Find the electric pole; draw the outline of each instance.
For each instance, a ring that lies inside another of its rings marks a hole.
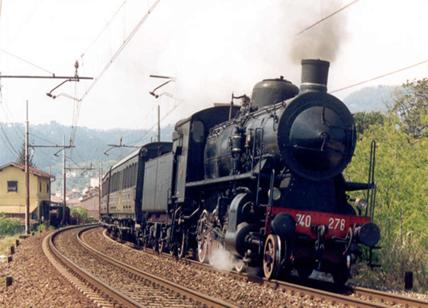
[[[158,102],[157,111],[157,119],[158,117],[157,126],[157,140],[159,143],[161,138],[160,123],[160,105]]]
[[[99,203],[99,209],[98,207],[99,213],[98,211],[99,215],[101,212],[101,208],[102,194],[103,190],[102,189],[102,174],[103,170],[102,165],[102,161],[100,161],[99,168],[99,191],[98,189],[99,197],[98,199]],[[100,221],[100,216],[98,218]]]
[[[170,76],[154,75],[150,75],[151,78],[155,78],[166,79],[168,80],[162,83],[151,91],[148,93],[157,99],[163,94],[156,94],[155,92],[159,89],[172,82],[175,82],[175,78]],[[158,101],[157,112],[157,140],[159,143],[161,138],[160,125],[160,105]]]
[[[25,233],[28,234],[30,233],[30,189],[29,184],[30,186],[29,167],[29,127],[28,106],[28,99],[26,102],[26,115],[25,136],[25,148],[24,152],[25,158],[25,175],[26,195],[26,199],[25,220]]]
[[[64,185],[63,190],[64,194],[63,205],[63,213],[61,221],[62,226],[65,222],[65,217],[66,199],[66,195],[65,197],[66,191],[66,149],[76,147],[70,144],[68,145],[65,144],[65,135],[64,138],[63,145],[31,145],[31,147],[36,148],[60,148],[60,150],[53,155],[58,156],[59,151],[64,151],[63,156],[63,165]]]
[[[67,193],[66,186],[66,149],[65,140],[65,136],[64,134],[63,147],[64,147],[63,150],[63,210],[61,222],[61,226],[64,226],[65,224],[65,219],[66,201],[66,191]]]

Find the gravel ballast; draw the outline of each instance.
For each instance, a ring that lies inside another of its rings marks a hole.
[[[42,240],[49,233],[45,232],[28,238],[22,241],[18,247],[11,263],[0,263],[1,280],[0,289],[0,307],[97,307],[62,277],[51,264],[42,251]],[[5,276],[13,276],[13,283],[10,287],[5,287]]]
[[[116,259],[163,278],[182,285],[213,297],[215,297],[242,307],[331,307],[331,303],[328,303],[316,298],[311,298],[307,296],[287,293],[281,290],[275,290],[265,285],[261,285],[257,283],[234,279],[216,272],[204,270],[198,267],[171,259],[145,253],[115,242],[104,237],[102,233],[102,229],[98,228],[84,233],[83,238],[86,242],[96,249]]]

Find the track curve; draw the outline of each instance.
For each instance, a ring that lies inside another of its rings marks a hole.
[[[365,307],[389,307],[393,306],[400,307],[428,307],[428,302],[423,300],[399,295],[355,286],[347,288],[345,292],[339,293],[331,291],[334,287],[330,286],[322,290],[309,286],[312,284],[305,285],[277,280],[256,279],[260,283],[264,284],[274,289],[279,289],[293,293],[307,295],[311,297],[320,298],[333,304],[342,304],[346,306]],[[244,274],[239,274],[235,272],[226,272],[220,271],[206,264],[202,264],[194,260],[186,259],[183,262],[203,268],[208,271],[214,271],[226,275],[232,276],[237,279],[254,280],[254,278],[248,276]],[[120,243],[110,238],[104,229],[103,234],[107,239],[116,243],[128,246],[127,244]],[[153,254],[152,250],[146,250],[141,253]],[[164,253],[161,257],[170,258],[169,254]]]
[[[81,236],[84,232],[97,227],[96,225],[69,227],[55,231],[46,238],[43,244],[43,249],[48,258],[57,269],[83,293],[87,295],[90,299],[99,305],[106,307],[118,306],[123,307],[148,307],[152,305],[160,306],[179,307],[235,307],[234,305],[205,295],[195,291],[160,278],[123,263],[97,251],[84,242]]]

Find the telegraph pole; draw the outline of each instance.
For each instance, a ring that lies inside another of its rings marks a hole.
[[[157,99],[163,94],[156,94],[155,92],[159,89],[163,87],[171,82],[175,82],[175,78],[170,76],[156,75],[150,75],[151,78],[155,78],[166,79],[168,80],[164,82],[155,88],[151,91],[148,93]],[[157,112],[157,140],[159,143],[161,138],[160,127],[160,105],[158,101]]]
[[[60,150],[53,155],[58,156],[59,151],[64,151],[63,156],[63,165],[64,185],[63,190],[64,194],[63,205],[63,213],[61,221],[62,226],[65,222],[65,217],[64,212],[65,214],[66,200],[66,195],[65,197],[66,191],[66,149],[76,147],[70,144],[68,145],[65,144],[65,135],[63,145],[31,145],[31,147],[36,148],[60,148]]]
[[[29,130],[28,103],[28,99],[26,102],[26,115],[25,136],[25,148],[24,152],[25,158],[25,172],[26,198],[25,219],[25,233],[28,234],[30,233],[30,189],[29,184],[30,186],[29,167]]]
[[[65,219],[66,201],[66,191],[67,193],[66,184],[66,171],[67,173],[66,166],[66,149],[65,140],[65,136],[64,134],[63,147],[64,147],[63,152],[63,212],[61,221],[61,225],[64,226],[65,224]]]
[[[98,219],[100,220],[101,207],[102,195],[102,174],[103,170],[102,165],[102,161],[100,161],[99,168],[99,192],[98,190],[99,196],[99,211],[99,215]]]
[[[161,138],[160,123],[160,105],[158,102],[157,111],[157,119],[158,117],[157,126],[157,139],[159,143]]]

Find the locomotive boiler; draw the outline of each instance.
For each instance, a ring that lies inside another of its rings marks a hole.
[[[133,212],[141,213],[139,221],[121,220],[122,214],[112,215],[108,213],[109,203],[109,177],[105,176],[105,187],[102,218],[108,228],[129,236],[137,242],[161,251],[168,250],[182,257],[190,254],[201,262],[210,262],[215,256],[214,249],[226,249],[234,259],[236,270],[241,271],[250,266],[261,268],[266,278],[282,277],[295,269],[302,278],[307,278],[314,269],[331,273],[336,284],[344,284],[349,276],[351,265],[362,257],[362,248],[373,249],[379,240],[379,228],[371,222],[374,201],[369,209],[363,200],[353,205],[347,191],[374,189],[374,154],[370,159],[369,183],[345,182],[342,172],[351,161],[356,144],[356,133],[353,118],[346,106],[337,98],[327,93],[327,85],[329,62],[310,59],[302,61],[302,82],[299,88],[283,78],[264,80],[255,85],[251,98],[247,96],[233,97],[230,106],[217,106],[202,110],[176,124],[170,153],[150,156],[145,159],[145,165],[160,166],[170,159],[170,171],[153,166],[152,171],[169,189],[163,188],[161,198],[155,185],[149,185],[137,175],[134,185],[142,187],[141,198],[135,202]],[[158,200],[157,210],[145,210],[145,200]],[[235,99],[241,99],[241,106],[235,106]],[[145,146],[157,148],[156,143]]]

